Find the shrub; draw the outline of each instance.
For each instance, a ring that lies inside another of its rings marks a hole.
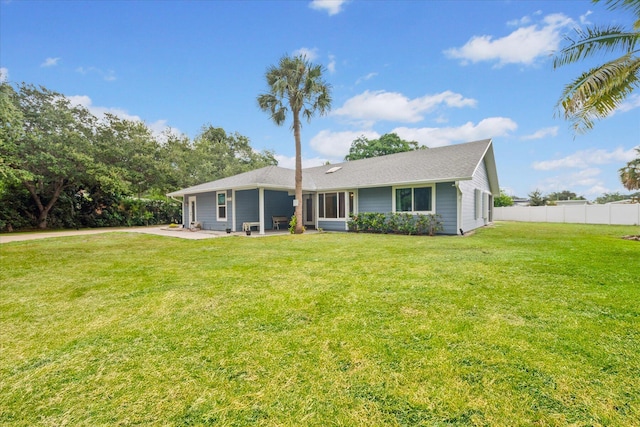
[[[409,213],[388,213],[388,214],[364,212],[356,215],[351,215],[348,224],[349,231],[374,233],[388,233],[412,235],[427,235],[432,236],[443,229],[440,215],[436,214],[429,214],[425,215],[421,214],[414,215]]]

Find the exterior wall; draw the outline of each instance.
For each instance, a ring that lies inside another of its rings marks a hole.
[[[201,223],[203,230],[213,230],[222,231],[227,228],[227,222],[231,228],[232,214],[232,203],[228,200],[227,205],[227,221],[217,221],[216,191],[215,192],[201,193],[193,195],[187,195],[184,197],[183,210],[183,227],[190,227],[190,214],[189,197],[196,197],[196,209],[197,221]],[[227,193],[227,199],[231,197],[230,189]]]
[[[476,219],[476,194],[475,190],[478,189],[484,192],[490,192],[490,187],[486,168],[484,160],[480,164],[472,180],[470,181],[461,181],[459,185],[462,192],[462,222],[460,226],[464,232],[481,227],[487,224],[489,220],[482,217],[482,214]]]
[[[280,191],[265,190],[264,194],[265,204],[265,229],[273,229],[272,216],[285,216],[289,218],[293,215],[294,211],[293,202],[294,196],[289,196],[288,192]],[[238,225],[241,227],[242,223]],[[281,229],[283,228],[281,224]]]
[[[358,190],[358,212],[372,212],[387,213],[392,212],[393,208],[392,203],[392,187],[379,187],[375,188],[364,188]]]
[[[457,189],[454,182],[447,182],[445,183],[437,183],[435,189],[435,202],[436,214],[440,215],[443,226],[442,234],[457,234]]]
[[[285,216],[290,217],[293,213],[293,196],[289,196],[287,191],[282,191],[264,190],[264,221],[265,230],[273,229],[271,216]],[[242,231],[242,226],[243,222],[259,222],[259,189],[248,190],[236,191],[235,195],[236,217],[236,231]],[[229,222],[231,226],[231,216]]]
[[[347,230],[346,225],[346,221],[329,221],[319,220],[318,223],[318,227],[321,228],[326,231],[345,231]]]
[[[457,234],[457,190],[454,182],[447,182],[445,183],[437,183],[434,188],[435,196],[435,213],[440,215],[443,223],[443,234]],[[358,190],[358,212],[370,212],[389,213],[393,211],[392,200],[392,187],[381,187],[377,188],[367,188]],[[342,227],[341,230],[344,230],[344,223],[331,223],[331,227]],[[328,230],[332,228],[328,225],[319,224],[320,227]]]
[[[250,190],[235,191],[236,219],[236,231],[241,231],[243,222],[255,222],[259,221],[259,193],[257,189]]]

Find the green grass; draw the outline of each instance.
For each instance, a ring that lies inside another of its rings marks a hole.
[[[502,223],[465,237],[420,237],[328,233],[253,239],[234,237],[194,241],[126,233],[88,235],[0,245],[0,425],[78,425],[355,426],[577,425],[640,426],[640,242],[619,239],[622,235],[639,233],[637,227]]]

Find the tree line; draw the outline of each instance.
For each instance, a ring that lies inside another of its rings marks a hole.
[[[180,220],[180,204],[163,196],[167,192],[277,163],[272,151],[257,152],[251,147],[249,138],[238,133],[228,133],[221,128],[205,124],[193,140],[185,135],[177,135],[168,128],[160,135],[155,135],[144,122],[123,119],[112,114],[96,117],[85,107],[74,104],[63,95],[40,86],[22,83],[15,87],[3,81],[0,85],[0,230],[27,228],[49,228],[130,225],[139,225]]]

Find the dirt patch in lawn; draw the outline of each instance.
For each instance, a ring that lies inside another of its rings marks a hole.
[[[640,235],[629,235],[621,237],[626,240],[631,240],[640,241]]]

